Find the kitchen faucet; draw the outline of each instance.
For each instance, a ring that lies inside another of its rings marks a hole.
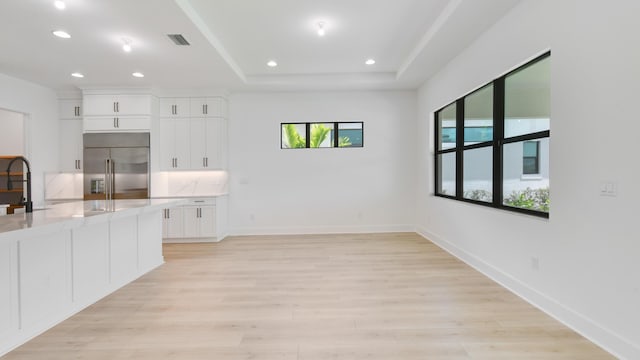
[[[20,181],[24,182],[26,180],[11,180],[10,175],[10,170],[13,163],[17,160],[22,160],[26,164],[27,170],[26,184],[27,188],[27,198],[25,202],[24,200],[18,205],[24,205],[26,213],[33,213],[33,205],[31,195],[31,174],[29,161],[23,156],[19,156],[12,159],[9,163],[6,171],[7,173],[7,189],[12,191],[13,187],[12,182]]]

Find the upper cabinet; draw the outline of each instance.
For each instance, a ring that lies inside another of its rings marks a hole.
[[[160,117],[190,117],[190,98],[159,98],[160,109],[159,113]]]
[[[84,116],[108,116],[145,115],[151,115],[152,99],[152,95],[131,94],[133,95],[106,95],[90,94],[83,97]]]
[[[115,132],[119,131],[128,132],[138,132],[151,131],[152,122],[150,117],[158,111],[152,111],[154,104],[157,106],[157,101],[152,95],[146,94],[123,94],[119,95],[107,94],[84,94],[83,99],[83,132]]]
[[[82,108],[82,99],[59,99],[59,119],[81,119],[83,115]]]
[[[82,120],[83,113],[82,110],[82,99],[77,99],[61,99],[58,101],[59,109],[59,118],[60,120],[59,133],[60,144],[59,149],[60,171],[72,173],[82,173],[82,145],[83,147],[82,138],[83,127]]]
[[[227,103],[225,99],[221,97],[204,97],[200,98],[191,98],[190,105],[190,113],[191,117],[220,117],[227,118]]]

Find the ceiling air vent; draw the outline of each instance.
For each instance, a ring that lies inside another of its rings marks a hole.
[[[180,34],[169,34],[167,35],[176,45],[187,46],[191,44]]]

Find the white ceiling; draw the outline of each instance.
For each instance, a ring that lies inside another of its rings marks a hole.
[[[224,89],[232,91],[331,89],[415,89],[513,7],[520,0],[117,0],[66,0],[67,8],[61,12],[53,6],[53,0],[1,0],[0,5],[0,72],[59,90],[107,87],[151,87],[161,89]],[[176,46],[165,35],[178,33],[184,36],[192,46]],[[72,39],[58,39],[50,33],[58,28],[71,33]],[[134,50],[129,53],[122,52],[122,37],[130,37]],[[318,37],[315,27],[318,21],[325,21],[326,36]],[[69,75],[76,71],[84,73],[86,78],[76,79]],[[146,77],[139,79],[130,76],[133,71],[143,72]],[[277,60],[279,67],[266,67],[267,60]],[[363,63],[373,57],[377,63],[370,67]]]

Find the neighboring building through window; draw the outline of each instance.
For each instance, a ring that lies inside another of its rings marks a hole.
[[[523,144],[523,175],[535,175],[539,174],[539,141],[524,141]]]
[[[513,71],[487,84],[435,112],[435,195],[500,208],[548,217],[550,203],[549,192],[550,85],[550,53],[546,53]]]

